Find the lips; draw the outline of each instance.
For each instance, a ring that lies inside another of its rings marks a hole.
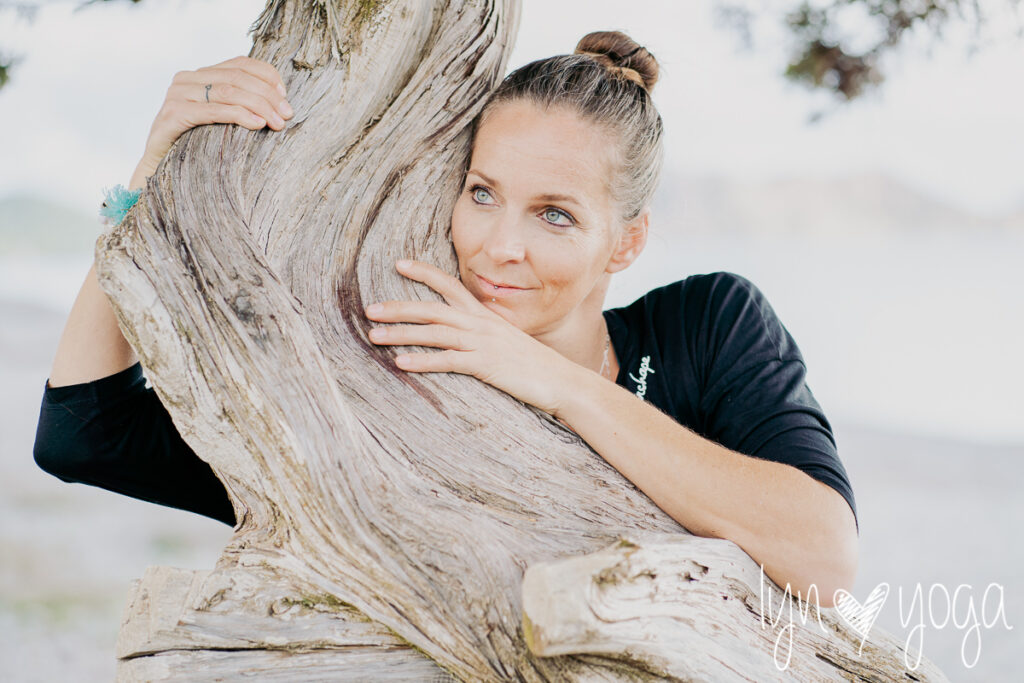
[[[501,300],[505,301],[509,301],[517,299],[525,292],[530,291],[530,288],[520,288],[509,286],[496,285],[491,281],[479,275],[474,273],[477,280],[480,293],[485,299],[493,301]]]
[[[492,281],[477,274],[477,276],[482,282],[484,284],[492,288],[496,287],[504,289],[513,289],[520,290],[525,288],[518,287],[497,282]]]

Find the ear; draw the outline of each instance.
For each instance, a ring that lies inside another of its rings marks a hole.
[[[637,259],[646,245],[651,211],[649,207],[645,207],[634,219],[624,226],[614,250],[610,256],[605,272],[610,273],[618,272],[625,269]]]

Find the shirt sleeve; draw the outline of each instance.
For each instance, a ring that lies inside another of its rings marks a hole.
[[[807,384],[805,363],[794,339],[779,319],[763,294],[753,283],[737,274],[715,273],[708,295],[710,330],[707,340],[707,364],[700,408],[707,438],[742,454],[791,465],[836,490],[849,504],[859,531],[854,495],[845,468],[839,458],[831,425]]]
[[[140,363],[118,373],[90,382],[58,387],[45,383],[33,452],[35,461],[40,468],[66,482],[83,483],[139,499],[204,515],[234,526],[236,520],[227,492],[208,464],[199,458],[178,433],[168,413],[151,387],[147,388]]]

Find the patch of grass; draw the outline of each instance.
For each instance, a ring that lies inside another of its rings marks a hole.
[[[167,533],[165,534],[159,534],[150,540],[150,544],[154,551],[161,556],[175,555],[176,556],[183,554],[190,548],[191,544],[187,538],[177,534]]]
[[[41,622],[50,626],[65,626],[79,618],[95,619],[99,618],[104,619],[119,613],[122,606],[120,596],[103,596],[76,594],[56,594],[49,594],[12,598],[0,598],[0,612],[11,614],[18,622]]]

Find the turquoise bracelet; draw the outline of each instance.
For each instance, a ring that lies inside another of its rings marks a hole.
[[[114,226],[120,223],[135,204],[141,195],[141,189],[130,191],[119,184],[113,188],[105,190],[105,198],[99,210],[100,222],[107,226]]]

